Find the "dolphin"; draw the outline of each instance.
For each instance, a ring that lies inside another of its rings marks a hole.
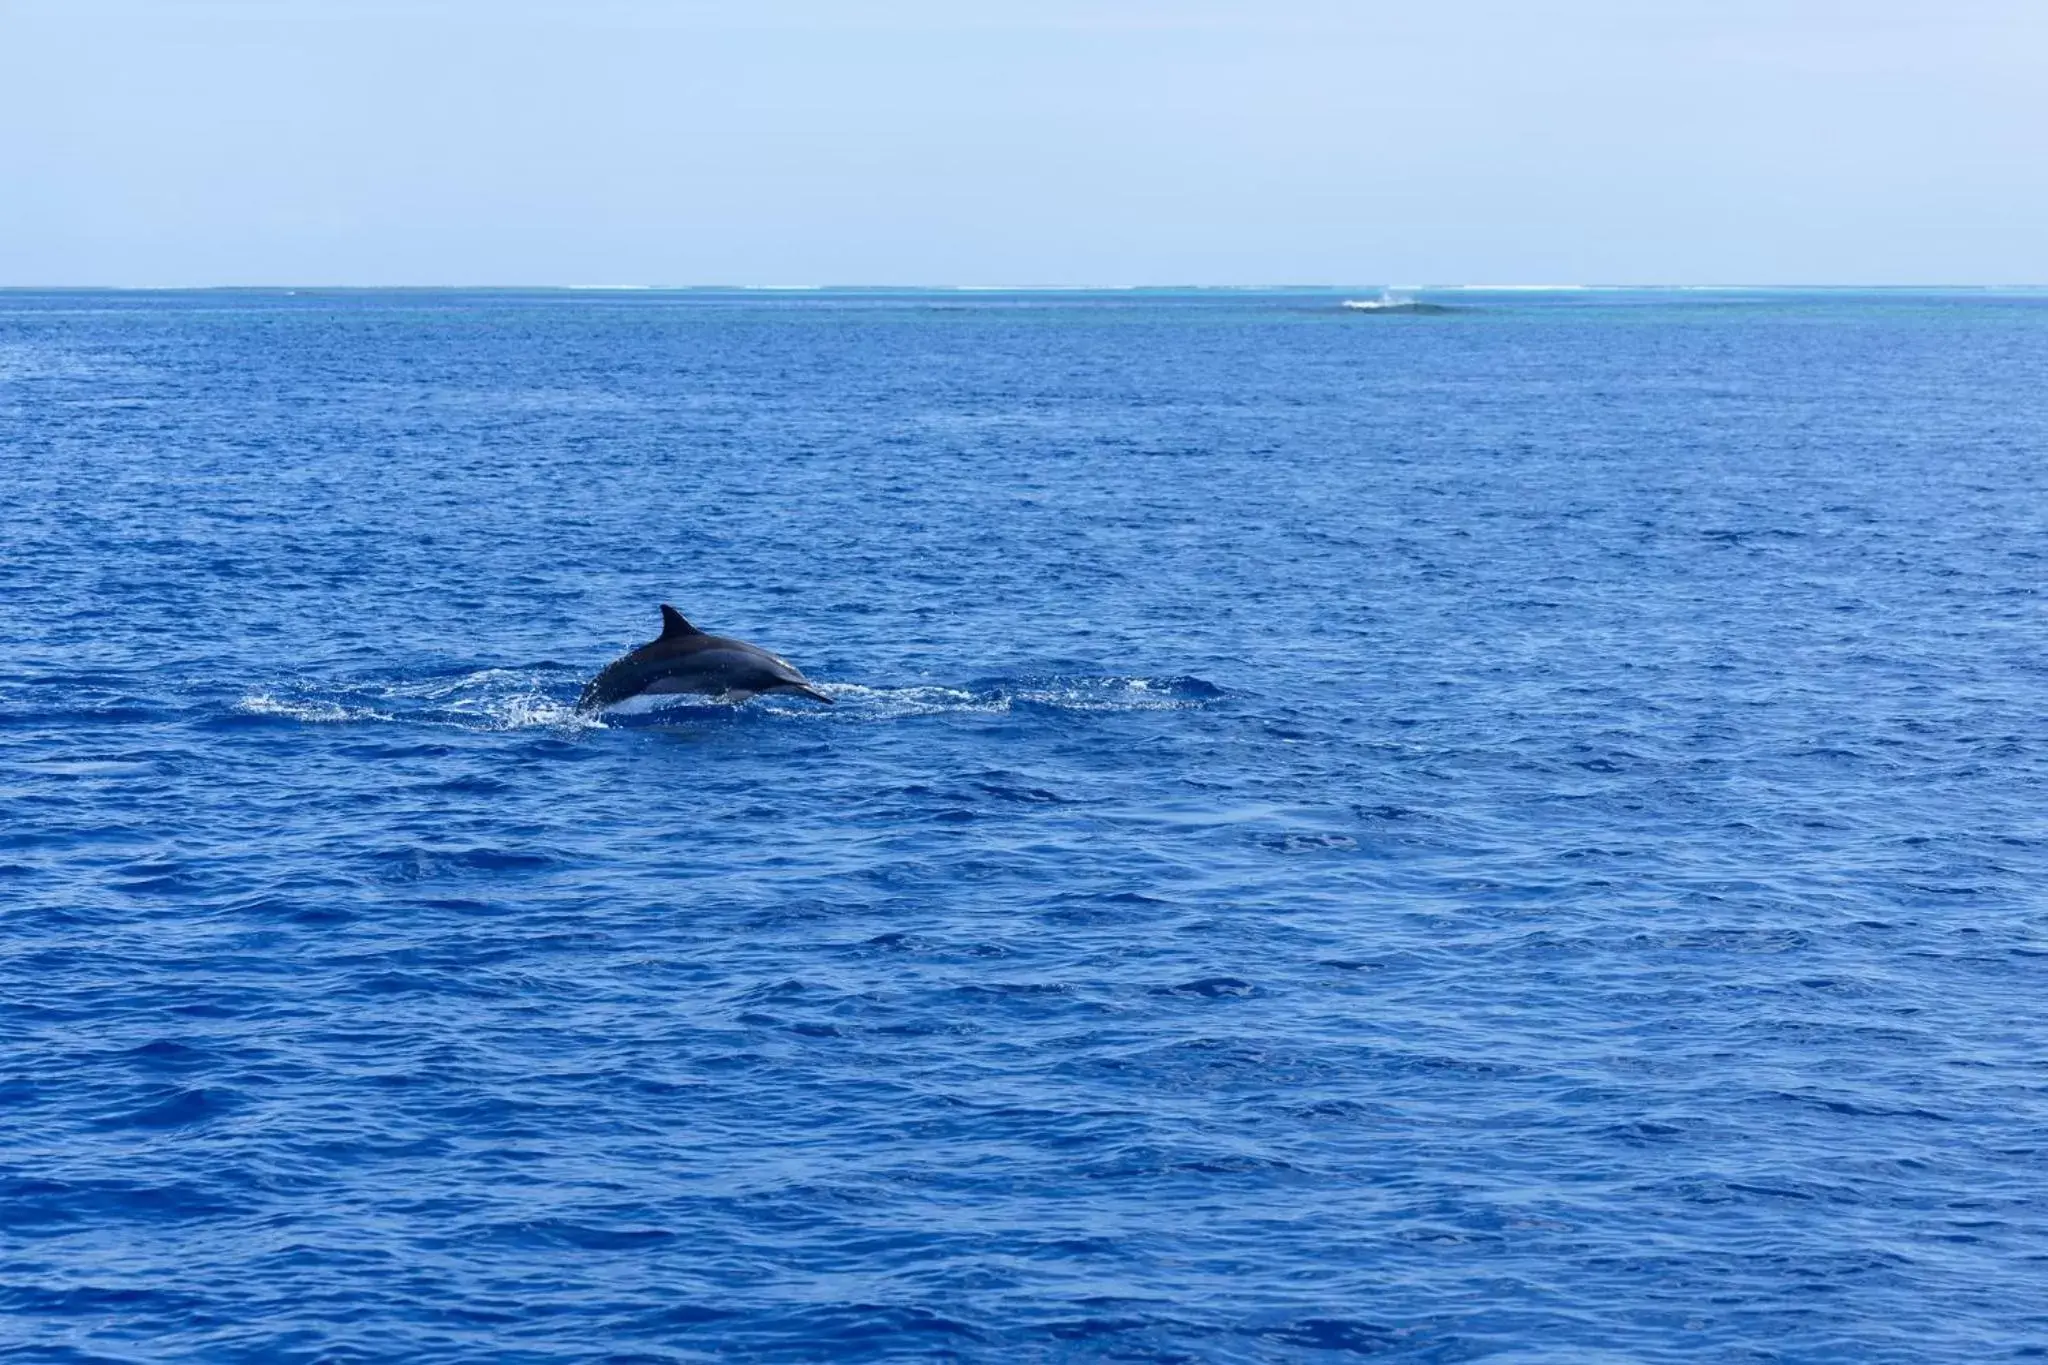
[[[662,635],[606,665],[583,690],[576,709],[591,712],[640,695],[707,694],[742,701],[762,692],[791,692],[831,705],[835,699],[814,689],[794,665],[754,645],[734,639],[708,634],[689,623],[672,605],[661,604]]]

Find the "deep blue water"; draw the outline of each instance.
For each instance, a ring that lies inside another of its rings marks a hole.
[[[33,1361],[813,1360],[1984,1361],[2048,1349],[2048,295],[1496,295],[1438,317],[1344,315],[1332,296],[259,293],[0,295],[0,1344]],[[685,706],[593,725],[570,710],[583,679],[656,628],[659,602],[790,656],[840,700]]]

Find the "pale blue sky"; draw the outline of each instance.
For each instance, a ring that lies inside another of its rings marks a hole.
[[[0,0],[0,284],[920,283],[1023,284],[1357,282],[2048,283],[2048,0],[1440,0],[1404,4],[1319,0],[730,0]]]

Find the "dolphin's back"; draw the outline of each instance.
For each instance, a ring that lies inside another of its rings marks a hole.
[[[660,638],[640,646],[603,668],[585,688],[577,704],[580,710],[598,710],[637,695],[703,694],[748,696],[767,691],[795,691],[829,704],[833,700],[811,688],[801,672],[790,663],[748,642],[699,632],[669,606],[663,605],[665,630]]]

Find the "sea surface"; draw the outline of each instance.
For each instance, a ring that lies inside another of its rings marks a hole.
[[[80,292],[0,292],[0,1355],[31,1362],[865,1361],[1982,1362],[2048,1351],[2048,293],[1442,292],[1443,313],[1347,312],[1338,293]],[[790,657],[835,697],[574,712],[591,673],[659,628],[659,603]]]

